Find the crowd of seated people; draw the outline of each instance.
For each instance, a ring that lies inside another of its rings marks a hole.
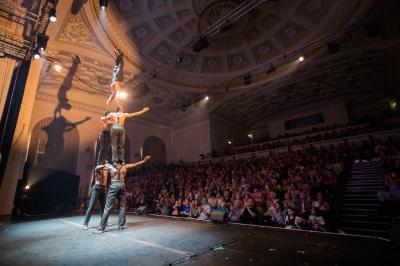
[[[354,136],[371,133],[387,129],[386,126],[382,124],[372,124],[368,123],[362,125],[350,127],[341,125],[341,126],[336,125],[328,127],[328,126],[318,128],[314,128],[306,132],[280,135],[276,138],[272,139],[267,139],[263,138],[262,141],[258,140],[254,144],[238,147],[231,149],[228,147],[224,152],[223,156],[229,155],[240,154],[259,151],[284,147],[289,146],[297,145],[342,138],[347,137]]]
[[[389,138],[385,146],[382,142],[377,142],[374,148],[374,152],[377,154],[379,166],[381,170],[384,177],[385,191],[379,191],[377,195],[379,199],[382,204],[379,214],[383,215],[392,216],[400,216],[400,142],[393,139]]]
[[[315,148],[310,146],[306,149],[284,153],[272,154],[266,157],[254,157],[246,159],[203,164],[199,163],[191,165],[177,165],[173,164],[155,167],[149,167],[142,175],[129,179],[128,186],[131,193],[129,200],[129,206],[132,210],[145,208],[156,214],[195,218],[201,220],[208,220],[213,211],[220,211],[225,212],[231,222],[237,222],[322,231],[336,231],[335,225],[336,191],[338,180],[342,179],[345,166],[349,156],[348,147],[344,145],[326,148]]]

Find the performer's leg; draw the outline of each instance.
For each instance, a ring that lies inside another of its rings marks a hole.
[[[99,136],[99,150],[97,158],[97,164],[95,165],[100,165],[104,163],[105,157],[106,144],[105,141],[105,133],[106,132],[102,131]]]
[[[104,134],[105,139],[104,144],[105,148],[104,155],[104,160],[108,160],[106,161],[111,162],[111,150],[110,135],[110,131],[105,131]]]
[[[92,212],[98,197],[99,197],[99,194],[95,187],[95,185],[92,189],[90,198],[89,203],[89,205],[86,214],[84,222],[84,229],[86,229],[86,227],[88,224],[92,214]]]
[[[119,129],[118,140],[118,158],[123,161],[125,161],[125,156],[124,158],[125,152],[124,146],[125,144],[125,131],[124,127],[122,127]]]
[[[100,211],[101,218],[103,215],[106,201],[107,193],[106,195],[106,191],[105,187],[107,186],[103,186],[103,189],[100,191],[99,192]]]
[[[101,220],[99,228],[99,231],[104,232],[111,209],[113,205],[113,201],[117,195],[119,188],[116,186],[117,185],[112,183],[109,188],[109,190],[107,194],[107,197],[105,206]]]
[[[118,198],[119,202],[119,218],[118,225],[120,230],[124,229],[123,227],[126,221],[126,211],[125,207],[126,201],[126,191],[125,184],[121,184],[121,187]]]
[[[111,148],[112,156],[111,154],[112,160],[112,162],[114,162],[118,160],[118,127],[119,126],[115,125],[111,128],[110,132]]]

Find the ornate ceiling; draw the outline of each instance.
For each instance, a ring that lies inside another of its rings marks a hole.
[[[327,0],[279,0],[261,4],[235,22],[231,30],[209,37],[210,46],[199,53],[193,52],[191,47],[187,48],[181,55],[182,59],[180,63],[175,62],[165,66],[157,73],[157,77],[171,84],[189,87],[211,87],[223,80],[239,74],[243,74],[256,67],[299,48],[309,41],[329,31],[346,25],[352,22],[356,14],[362,11],[369,1],[361,0],[339,0],[335,1]],[[111,8],[106,12],[113,17],[114,29],[117,29],[121,39],[127,42],[118,42],[126,50],[136,50],[126,54],[135,54],[137,58],[131,58],[143,69],[150,69],[178,51],[216,21],[237,6],[242,1],[230,0],[117,0],[111,1]]]
[[[127,62],[124,72],[123,88],[128,92],[129,98],[127,102],[131,111],[146,105],[151,106],[153,114],[169,125],[181,121],[205,114],[210,111],[249,125],[254,124],[266,114],[273,114],[284,108],[347,93],[345,87],[354,81],[350,76],[337,86],[332,84],[336,81],[329,68],[324,75],[315,77],[315,73],[299,68],[298,71],[311,77],[306,82],[312,82],[310,86],[299,83],[285,84],[289,79],[281,76],[273,81],[274,75],[269,75],[268,79],[253,77],[253,86],[243,87],[243,83],[237,86],[232,85],[229,90],[216,86],[225,80],[246,73],[250,70],[302,47],[309,41],[323,35],[331,30],[341,28],[358,20],[373,0],[278,0],[262,4],[240,19],[229,31],[209,37],[210,46],[199,53],[194,53],[191,47],[187,48],[182,55],[182,62],[170,63],[157,72],[154,78],[151,74],[154,66],[163,62],[169,56],[179,50],[219,18],[234,8],[242,1],[226,0],[112,0],[106,11],[100,11],[97,1],[82,1],[72,3],[82,3],[78,7],[74,4],[61,23],[54,39],[57,48],[51,56],[55,61],[63,62],[64,71],[58,72],[52,66],[51,62],[47,62],[42,77],[42,84],[46,89],[53,88],[66,94],[73,90],[107,97],[113,67],[112,50],[117,47],[123,50]],[[67,77],[68,71],[77,53],[81,58],[74,78],[66,91],[60,90]],[[201,100],[208,93],[213,96],[206,105]],[[341,68],[342,75],[348,74]],[[322,85],[315,81],[321,80]]]

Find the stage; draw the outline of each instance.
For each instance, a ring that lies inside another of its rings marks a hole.
[[[244,265],[310,265],[398,265],[400,250],[392,247],[390,242],[381,239],[332,234],[326,234],[244,225],[216,225],[209,222],[205,222],[150,216],[141,216],[127,215],[127,229],[121,231],[117,230],[117,218],[114,214],[109,221],[112,225],[107,228],[105,233],[100,235],[93,234],[99,223],[99,215],[91,218],[89,231],[82,230],[83,216],[72,216],[59,218],[41,219],[20,222],[0,221],[0,265],[127,265]]]

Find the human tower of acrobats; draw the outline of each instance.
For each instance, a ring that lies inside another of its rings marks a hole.
[[[124,126],[127,118],[132,118],[141,115],[149,110],[148,106],[142,109],[143,110],[133,113],[125,113],[122,106],[120,106],[118,99],[118,93],[121,89],[121,82],[123,78],[123,54],[118,48],[115,52],[116,56],[115,65],[113,72],[111,86],[111,94],[107,101],[107,110],[102,118],[100,118],[101,130],[99,137],[99,151],[91,183],[92,187],[90,191],[90,199],[84,222],[84,229],[87,231],[90,218],[95,204],[99,199],[101,207],[101,221],[98,230],[93,233],[104,233],[109,215],[113,204],[113,200],[117,197],[119,204],[119,213],[118,228],[123,230],[126,218],[125,205],[126,191],[125,179],[128,169],[137,167],[150,159],[150,156],[146,156],[143,160],[138,162],[129,164],[125,163],[125,151],[124,147],[125,141],[125,130]],[[117,107],[115,112],[109,112],[112,101],[115,101]],[[107,181],[109,175],[111,182],[107,189]],[[111,161],[110,158],[110,149],[111,147]]]

